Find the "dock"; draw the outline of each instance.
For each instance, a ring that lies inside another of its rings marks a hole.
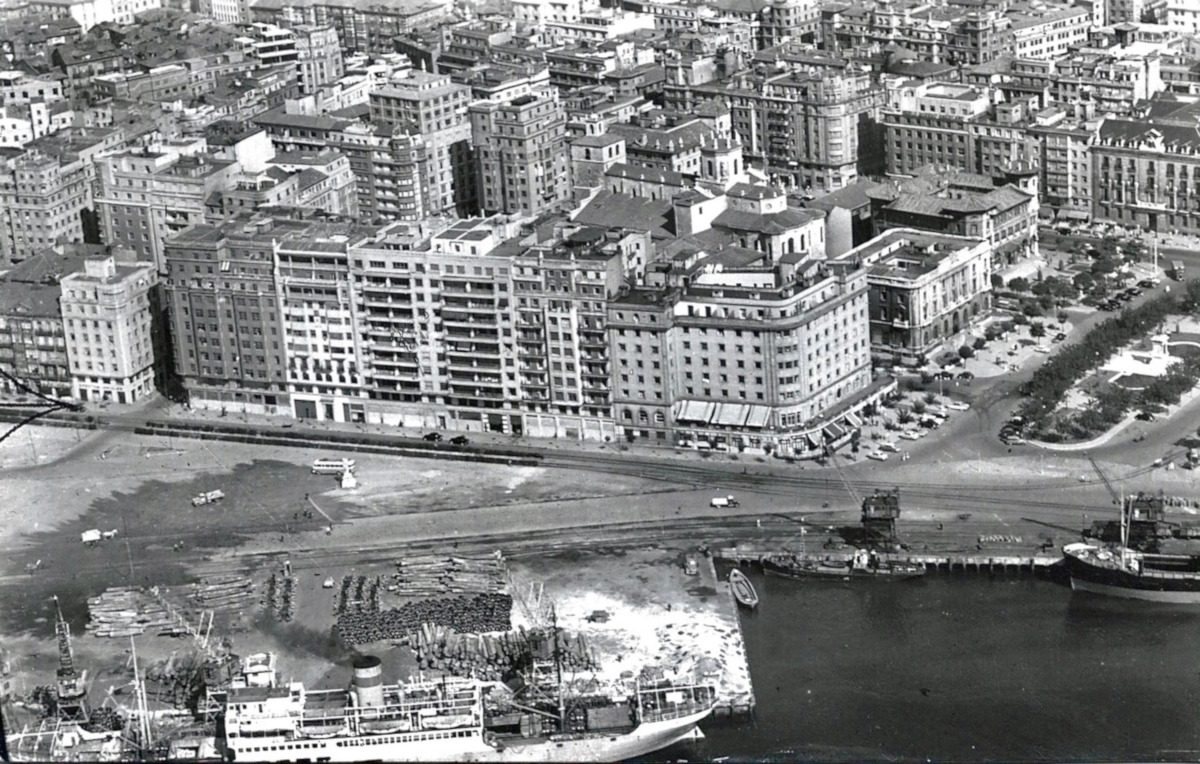
[[[728,580],[719,578],[716,569],[716,558],[708,555],[702,565],[704,578],[713,581],[718,592],[719,607],[725,611],[736,627],[736,638],[724,656],[724,669],[718,689],[718,702],[712,714],[717,718],[752,715],[756,706],[742,626],[740,609]]]
[[[994,554],[990,553],[938,554],[901,553],[879,553],[879,560],[919,565],[923,566],[928,572],[986,572],[994,574],[1014,574],[1021,573],[1044,574],[1062,563],[1061,554]],[[718,549],[715,556],[723,560],[739,566],[751,566],[760,565],[763,558],[776,555],[787,554],[794,555],[798,561],[815,563],[828,562],[849,563],[854,551],[824,551],[820,553],[786,552],[778,548],[759,544],[739,544],[734,546]]]

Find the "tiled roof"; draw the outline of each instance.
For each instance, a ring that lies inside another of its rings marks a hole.
[[[574,222],[607,227],[622,227],[640,230],[649,230],[654,238],[674,238],[674,224],[672,212],[672,203],[668,200],[655,200],[623,194],[602,191],[574,217]]]

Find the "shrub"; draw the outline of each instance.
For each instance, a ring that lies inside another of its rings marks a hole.
[[[927,409],[925,402],[920,400],[912,402],[912,412],[918,415],[924,414]]]
[[[977,337],[972,344],[973,348],[977,351],[984,349],[987,345],[988,341],[981,337]]]
[[[967,345],[963,345],[958,349],[958,353],[960,357],[964,359],[968,359],[974,356],[975,352],[971,346]]]

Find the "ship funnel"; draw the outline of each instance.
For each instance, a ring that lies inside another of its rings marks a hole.
[[[383,705],[382,672],[380,658],[368,655],[356,657],[353,663],[354,672],[353,687],[359,706],[364,707],[379,706]]]

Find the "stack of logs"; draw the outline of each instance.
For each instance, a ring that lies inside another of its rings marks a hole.
[[[525,666],[533,659],[549,662],[555,661],[552,632],[517,630],[491,635],[461,634],[450,628],[425,622],[419,630],[413,647],[420,669],[440,670],[459,676],[477,676],[486,680],[500,680],[514,668]],[[560,630],[558,635],[557,658],[564,671],[588,671],[597,669],[598,663],[583,634],[573,637]]]
[[[281,575],[273,572],[267,583],[267,605],[268,611],[272,617],[281,622],[290,622],[295,616],[295,600],[296,580],[294,576]]]
[[[88,598],[89,614],[88,631],[98,637],[124,637],[143,634],[148,629],[155,632],[172,629],[175,625],[163,606],[139,590],[127,587],[108,588],[102,595]]]
[[[211,610],[219,612],[226,612],[244,610],[253,606],[257,599],[253,583],[248,577],[240,575],[227,575],[202,578],[200,582],[189,587],[185,595],[201,610]]]
[[[507,630],[511,628],[512,597],[506,594],[482,593],[470,598],[457,597],[410,602],[398,609],[379,612],[357,611],[339,613],[336,629],[343,641],[351,645],[361,644],[381,640],[405,640],[427,623],[450,627],[459,632],[480,633]]]
[[[396,593],[401,596],[420,597],[434,596],[447,593],[498,593],[504,590],[507,578],[506,564],[502,555],[498,552],[492,555],[473,557],[430,555],[408,557],[397,562]]]

